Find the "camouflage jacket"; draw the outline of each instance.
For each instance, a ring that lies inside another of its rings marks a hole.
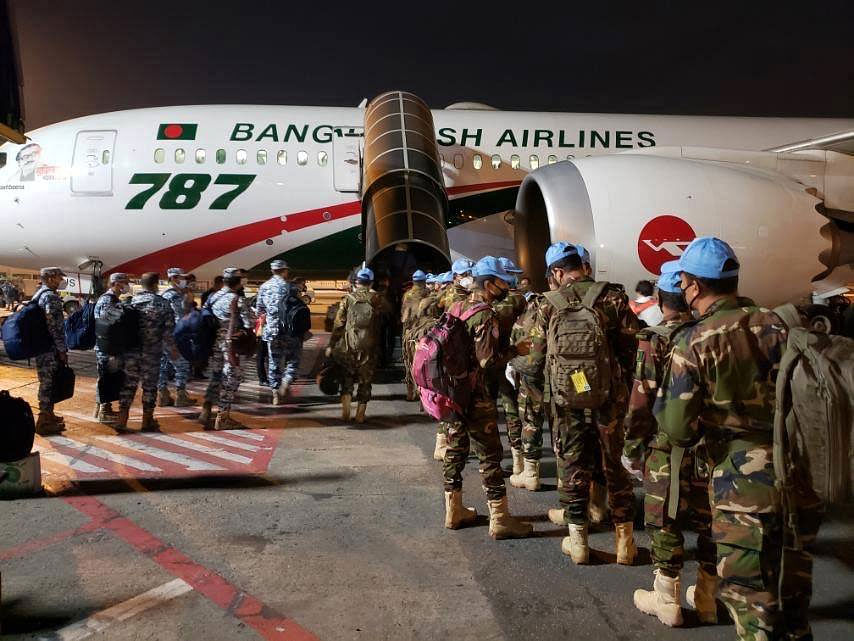
[[[515,290],[510,292],[503,300],[493,303],[493,308],[495,312],[499,326],[500,336],[503,345],[506,346],[510,344],[512,330],[515,322],[525,311],[527,302],[523,294]]]
[[[277,337],[279,332],[279,302],[290,293],[290,285],[285,279],[278,275],[274,275],[259,287],[256,305],[256,312],[258,316],[265,314],[266,318],[263,329],[262,340],[269,341]]]
[[[120,314],[122,305],[118,296],[117,296],[111,291],[107,291],[99,297],[95,304],[94,313],[94,318],[99,319],[105,318],[114,313],[117,315]]]
[[[161,296],[152,292],[144,291],[133,296],[131,305],[140,312],[140,335],[142,342],[142,350],[146,352],[158,352],[162,350],[164,343],[171,349],[174,345],[173,332],[175,321],[171,305]]]
[[[33,296],[32,300],[38,299],[38,303],[45,313],[48,330],[54,343],[54,348],[59,352],[67,352],[65,340],[64,325],[63,303],[57,292],[45,286],[41,286]]]
[[[443,311],[447,311],[454,303],[467,300],[472,295],[470,291],[456,283],[450,283],[442,293],[439,304]]]
[[[236,298],[238,314],[243,327],[250,330],[254,328],[254,314],[245,297],[227,287],[223,288],[209,297],[208,300],[211,310],[220,323],[217,334],[217,341],[223,341],[228,337],[228,333],[231,320],[231,305]]]
[[[330,338],[329,347],[335,347],[344,337],[346,327],[348,310],[352,303],[358,301],[367,301],[371,303],[377,311],[375,320],[377,321],[376,330],[379,331],[379,314],[382,313],[382,302],[378,293],[367,286],[359,285],[350,293],[346,294],[341,300],[334,321],[332,333]]]
[[[669,450],[670,446],[666,437],[658,432],[658,427],[652,412],[657,390],[660,385],[672,343],[678,336],[676,329],[694,320],[689,313],[683,312],[664,322],[655,329],[647,328],[640,330],[637,335],[638,343],[635,372],[629,398],[628,411],[625,420],[625,439],[624,452],[626,457],[634,461],[641,461],[646,448],[651,447],[662,450]]]
[[[170,305],[173,311],[174,317],[176,323],[188,312],[187,299],[186,293],[175,287],[171,287],[161,294],[161,295]]]
[[[471,363],[478,368],[472,372],[475,376],[475,396],[490,397],[488,389],[488,373],[493,368],[503,366],[516,350],[510,349],[503,349],[501,345],[498,319],[493,309],[485,300],[483,290],[475,289],[461,305],[460,311],[463,312],[475,305],[485,303],[488,307],[467,319],[466,324],[472,339],[472,348]]]
[[[429,294],[425,286],[416,284],[403,295],[401,306],[401,321],[404,332],[408,331],[415,323],[419,319],[418,312],[421,301],[428,297]]]

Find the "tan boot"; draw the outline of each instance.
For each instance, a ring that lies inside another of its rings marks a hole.
[[[41,411],[39,414],[35,429],[36,434],[43,436],[49,436],[58,434],[64,431],[64,425],[52,411]]]
[[[127,431],[127,424],[129,416],[129,408],[120,408],[115,421],[112,427],[117,431]]]
[[[280,396],[277,389],[272,390],[272,405],[274,406],[278,406],[282,404],[282,400],[283,400]]]
[[[158,400],[157,404],[161,407],[174,406],[175,404],[175,399],[171,395],[167,387],[163,389],[158,392]]]
[[[349,421],[351,412],[351,394],[343,394],[341,397],[342,419],[345,421]]]
[[[494,539],[521,538],[529,536],[534,529],[531,524],[519,520],[511,515],[509,511],[508,500],[506,496],[500,499],[487,501],[489,509],[490,518],[489,527],[489,533]]]
[[[656,616],[665,625],[673,627],[682,625],[683,621],[680,602],[680,581],[678,577],[674,578],[669,577],[656,570],[654,579],[653,590],[634,590],[634,603],[637,609],[647,614]]]
[[[189,407],[194,406],[198,404],[198,399],[189,396],[186,389],[178,389],[176,392],[176,396],[174,402],[174,407]]]
[[[607,492],[606,487],[591,480],[590,491],[590,497],[588,511],[589,520],[592,525],[597,525],[606,521],[608,517]]]
[[[633,538],[633,522],[615,523],[617,564],[632,565],[637,554],[637,550]]]
[[[477,517],[477,511],[473,508],[464,507],[462,503],[462,493],[460,489],[453,491],[445,491],[445,527],[449,529],[457,529],[463,526],[472,524]]]
[[[512,470],[512,474],[518,476],[523,472],[524,466],[524,459],[522,451],[518,449],[511,447],[512,461],[513,461]]]
[[[697,612],[698,617],[701,622],[707,624],[717,624],[718,620],[716,598],[719,582],[717,575],[709,574],[699,567],[697,578],[697,583],[688,587],[686,594],[686,600],[689,606],[694,608]]]
[[[564,508],[555,508],[548,510],[548,518],[550,522],[556,525],[563,526],[567,525]]]
[[[106,424],[113,424],[116,419],[116,413],[112,411],[109,404],[101,404],[96,417],[99,423]]]
[[[589,563],[588,526],[586,525],[568,524],[568,531],[569,535],[562,540],[561,549],[564,554],[570,557],[576,565]]]
[[[222,430],[245,429],[246,426],[231,417],[229,409],[218,413],[215,421],[214,430]]]
[[[202,406],[202,409],[198,418],[198,422],[204,425],[208,424],[211,418],[212,410],[212,402],[205,401]]]
[[[433,459],[439,461],[443,461],[448,445],[447,436],[443,433],[437,433],[436,438],[433,456]]]
[[[513,487],[526,489],[530,491],[536,491],[540,489],[539,466],[539,461],[524,460],[524,468],[521,474],[515,474],[510,476],[510,483]]]
[[[283,404],[283,402],[286,398],[289,391],[289,383],[282,381],[276,390],[279,396],[280,404]]]
[[[355,418],[355,422],[358,424],[362,424],[365,422],[365,418],[367,403],[358,403],[357,410]]]

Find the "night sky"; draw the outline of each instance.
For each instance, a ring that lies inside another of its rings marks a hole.
[[[606,2],[536,2],[511,3],[515,11],[491,10],[489,2],[469,3],[478,7],[461,9],[461,2],[331,3],[316,0],[219,2],[196,0],[10,0],[21,56],[27,129],[82,115],[128,108],[176,104],[243,103],[353,106],[387,89],[410,89],[437,109],[459,100],[478,100],[503,109],[563,111],[854,117],[854,2],[783,3],[743,2],[728,10],[724,3],[636,2],[631,10]],[[680,8],[694,3],[710,9]],[[584,9],[606,5],[610,10]]]

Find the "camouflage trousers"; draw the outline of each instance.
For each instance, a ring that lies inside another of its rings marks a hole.
[[[162,346],[157,346],[157,349],[129,352],[124,355],[125,372],[126,377],[120,400],[120,407],[124,409],[131,406],[138,387],[141,383],[142,391],[142,406],[144,411],[153,410],[156,404],[157,392],[160,370],[160,361],[162,354]]]
[[[522,424],[521,441],[524,458],[528,460],[538,460],[542,457],[544,410],[544,388],[542,382],[525,376],[520,376],[517,397],[517,404]]]
[[[210,380],[205,393],[205,402],[217,405],[220,411],[230,411],[232,405],[236,396],[243,378],[242,368],[238,356],[236,365],[230,365],[228,358],[229,345],[223,340],[218,340],[209,360],[210,372]]]
[[[442,423],[448,442],[443,465],[444,487],[447,492],[462,489],[462,475],[472,444],[479,461],[479,470],[484,490],[489,500],[499,499],[507,495],[501,463],[503,452],[497,425],[497,411],[494,399],[484,390],[480,390],[472,401],[464,420]]]
[[[402,349],[404,361],[405,377],[405,382],[407,386],[414,386],[415,384],[412,374],[412,367],[414,359],[415,349],[416,342],[408,337],[408,332],[404,331],[402,342]]]
[[[110,356],[96,347],[94,347],[98,376],[99,378],[107,374],[110,368],[125,370],[126,368],[124,356]],[[96,383],[96,403],[101,403],[98,390],[98,386]]]
[[[54,404],[51,399],[54,385],[54,380],[59,364],[59,360],[56,351],[52,350],[46,353],[35,357],[38,380],[39,382],[38,395],[39,411],[53,412]]]
[[[503,409],[508,439],[511,448],[521,452],[523,447],[522,438],[522,422],[519,415],[519,408],[517,405],[517,393],[516,388],[507,378],[503,369],[497,373],[497,401],[499,406]],[[515,376],[518,382],[518,375]]]
[[[302,340],[290,337],[278,336],[266,342],[268,354],[267,371],[267,383],[274,391],[283,380],[288,385],[294,381],[298,373],[302,351]]]
[[[357,384],[356,399],[358,403],[368,403],[371,399],[372,382],[377,361],[375,357],[358,358],[346,352],[337,352],[334,356],[341,368],[341,395],[352,395]]]
[[[569,523],[583,525],[588,523],[588,507],[590,496],[590,483],[599,462],[603,471],[612,518],[615,523],[630,522],[634,516],[634,495],[631,481],[621,462],[624,435],[616,403],[610,402],[595,410],[571,409],[553,403],[552,408],[553,425],[552,430],[557,470],[559,499]]]
[[[711,536],[711,512],[709,504],[709,478],[704,454],[693,450],[685,450],[679,465],[678,496],[678,511],[675,519],[671,519],[668,514],[672,474],[672,451],[668,448],[658,449],[653,447],[649,450],[644,467],[644,517],[651,539],[652,556],[655,567],[668,577],[677,577],[684,565],[684,530],[689,529],[698,534],[696,559],[703,570],[713,576],[716,572],[715,546]]]
[[[169,366],[174,367],[175,373],[175,386],[177,390],[184,390],[190,375],[191,365],[179,352],[176,359],[172,359],[171,350],[164,349],[160,360],[158,389],[165,390],[168,386]]]

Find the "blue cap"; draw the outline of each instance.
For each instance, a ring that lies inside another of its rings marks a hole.
[[[564,258],[575,255],[578,255],[578,251],[575,245],[561,241],[554,243],[546,250],[545,259],[547,268],[556,262]]]
[[[427,280],[427,275],[423,271],[419,269],[414,272],[411,278],[412,282],[423,282]]]
[[[591,264],[591,257],[589,252],[584,246],[580,244],[576,244],[575,246],[578,254],[581,258],[582,263],[587,264]]]
[[[492,256],[485,256],[475,264],[472,272],[474,277],[496,277],[510,284],[514,281],[515,277],[507,272],[501,264],[500,260]]]
[[[692,241],[682,254],[678,261],[680,270],[701,278],[720,279],[737,276],[739,272],[739,266],[737,258],[731,247],[721,239],[714,237],[699,237]],[[727,260],[734,260],[737,268],[724,272],[724,265]]]
[[[659,290],[670,293],[677,294],[681,293],[681,271],[678,260],[671,260],[661,265],[660,272],[660,277],[657,284]]]
[[[447,271],[438,276],[437,277],[437,282],[444,284],[448,284],[453,282],[454,275],[451,271]]]
[[[520,274],[524,272],[516,265],[513,260],[505,257],[499,257],[498,260],[501,265],[507,273],[516,273]]]
[[[374,281],[374,274],[372,270],[368,268],[361,268],[356,275],[356,280],[370,281]]]
[[[431,273],[427,273],[426,276],[426,281],[428,284],[432,284],[436,282],[436,280],[437,276]]]
[[[452,273],[456,275],[463,275],[471,272],[474,265],[474,262],[469,259],[465,258],[459,258],[453,262],[452,267]]]

